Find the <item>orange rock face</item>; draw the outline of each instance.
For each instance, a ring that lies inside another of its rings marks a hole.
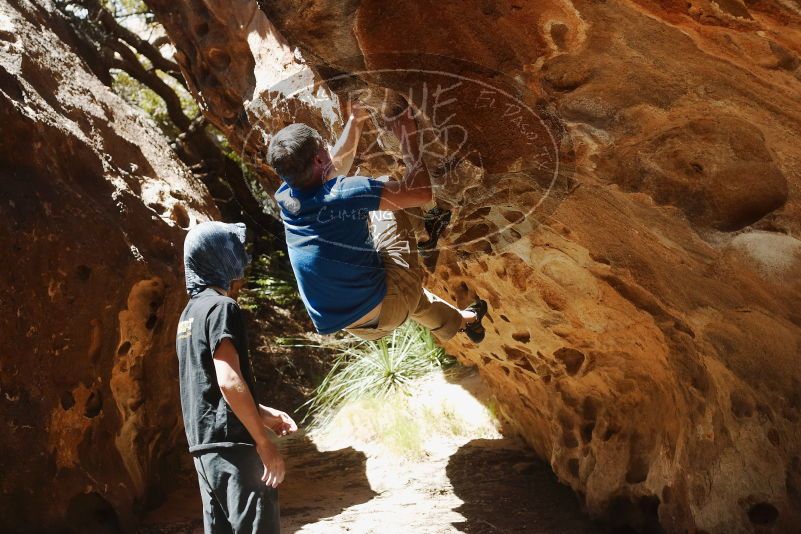
[[[86,64],[69,48],[69,29],[49,6],[22,2],[0,2],[0,157],[3,176],[0,182],[0,242],[6,258],[0,264],[3,287],[0,298],[0,529],[5,532],[113,531],[133,525],[137,510],[175,467],[168,454],[185,446],[179,406],[174,338],[177,319],[186,300],[180,259],[185,226],[220,215],[203,187],[176,158],[152,120],[117,97],[87,70]]]
[[[391,89],[409,96],[423,110],[427,139],[426,163],[436,180],[438,203],[453,210],[453,223],[443,239],[437,268],[429,278],[430,288],[464,306],[477,294],[490,301],[488,337],[478,348],[459,338],[447,346],[464,361],[477,364],[498,395],[504,414],[561,478],[580,495],[591,512],[647,530],[727,532],[796,531],[801,525],[801,312],[801,210],[799,204],[801,177],[801,13],[794,3],[732,0],[677,2],[624,1],[360,1],[260,2],[272,30],[309,63],[316,77],[341,96]],[[254,73],[270,61],[264,47],[250,47]],[[276,95],[253,82],[245,94]],[[362,170],[380,171],[363,153]],[[167,30],[180,33],[182,21],[173,18]],[[208,0],[211,12],[222,4]]]

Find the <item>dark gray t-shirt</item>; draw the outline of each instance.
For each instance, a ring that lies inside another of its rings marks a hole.
[[[241,445],[254,445],[253,439],[225,401],[218,385],[213,360],[213,353],[223,339],[230,338],[238,353],[240,366],[244,379],[255,399],[255,383],[248,355],[246,334],[242,313],[236,301],[220,294],[208,287],[190,299],[180,318],[177,333],[176,346],[179,363],[179,377],[182,412],[190,453]]]

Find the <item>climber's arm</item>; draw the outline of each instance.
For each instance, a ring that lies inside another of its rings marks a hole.
[[[331,158],[333,164],[326,176],[326,180],[342,175],[346,175],[351,169],[356,153],[360,137],[365,123],[369,116],[369,112],[358,102],[354,102],[350,104],[350,115],[343,131],[336,144],[331,150]]]
[[[419,146],[421,141],[421,137],[411,107],[397,118],[393,120],[390,126],[400,141],[403,158],[407,171],[402,181],[388,181],[383,188],[379,209],[392,211],[396,210],[422,206],[432,201],[432,190],[430,176],[420,156]]]

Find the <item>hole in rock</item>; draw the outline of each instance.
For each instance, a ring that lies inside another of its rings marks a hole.
[[[108,533],[122,532],[118,517],[111,504],[96,492],[75,495],[70,501],[67,510],[67,522],[75,532]]]
[[[529,332],[525,331],[526,332],[516,332],[512,334],[512,338],[516,341],[523,343],[527,343],[530,341],[530,337],[531,337]]]
[[[588,443],[592,441],[592,435],[595,427],[595,423],[589,423],[582,425],[580,431],[582,438],[585,443]]]
[[[656,534],[665,532],[659,524],[658,511],[660,501],[657,496],[651,495],[637,498],[631,498],[624,496],[615,497],[610,503],[605,520],[610,526],[615,527],[614,532],[621,532],[617,529],[626,529],[630,531]]]
[[[567,431],[567,430],[563,432],[563,437],[562,442],[564,447],[572,449],[578,447],[579,443],[572,431]]]
[[[565,24],[559,23],[554,23],[551,27],[551,36],[555,45],[561,49],[565,48],[568,32],[569,28]]]
[[[522,212],[513,210],[502,210],[502,216],[509,222],[515,224],[522,222],[526,218]]]
[[[705,369],[699,365],[696,364],[695,369],[691,370],[692,374],[691,378],[693,387],[699,391],[703,394],[707,393],[711,385],[710,381]]]
[[[122,356],[127,354],[131,347],[131,342],[129,341],[124,341],[120,346],[118,350],[118,355]]]
[[[502,320],[508,323],[511,321],[505,316],[506,315],[501,314],[500,317]]]
[[[147,206],[160,215],[163,214],[166,209],[166,207],[162,204],[158,202],[152,202],[147,204]]]
[[[78,279],[84,281],[88,280],[91,274],[92,270],[91,268],[85,265],[79,265],[76,269],[76,275]]]
[[[620,431],[620,430],[621,429],[614,425],[608,425],[602,437],[603,442],[604,441],[608,441],[609,440]]]
[[[640,455],[633,455],[630,459],[627,473],[625,479],[627,483],[634,484],[644,482],[647,478],[649,471],[649,466],[646,458]]]
[[[25,101],[25,93],[22,86],[16,78],[4,69],[0,69],[0,91],[4,92],[10,98],[17,101]]]
[[[459,238],[454,241],[455,245],[463,244],[469,242],[475,241],[488,235],[490,231],[489,225],[481,223],[467,229]]]
[[[154,314],[150,314],[145,325],[145,327],[149,330],[154,328],[156,324],[157,320],[157,316]]]
[[[102,397],[98,391],[92,391],[87,401],[85,406],[84,415],[89,418],[93,418],[100,414],[102,410]]]
[[[650,469],[649,460],[643,449],[644,446],[642,437],[638,434],[634,432],[629,439],[629,453],[630,455],[625,478],[626,482],[633,484],[644,482],[647,478]]]
[[[568,461],[567,465],[569,471],[573,477],[578,478],[579,474],[579,463],[578,459],[574,458],[572,458]]]
[[[598,412],[598,408],[600,403],[595,398],[591,397],[586,397],[583,402],[582,408],[583,416],[586,420],[591,421],[595,421]]]
[[[144,399],[140,398],[133,398],[135,399],[130,399],[127,404],[129,408],[131,411],[135,411],[139,409],[144,403]]]
[[[60,399],[60,403],[62,407],[65,411],[70,409],[75,404],[75,400],[73,395],[71,391],[66,391],[62,393]]]
[[[750,417],[753,415],[755,407],[753,402],[749,397],[747,393],[741,390],[735,390],[730,393],[731,410],[734,415],[739,418]]]
[[[767,436],[769,440],[773,445],[778,447],[780,443],[780,437],[778,431],[775,429],[770,429],[767,434]]]
[[[555,351],[554,356],[561,361],[564,365],[568,374],[572,376],[578,372],[583,364],[585,357],[583,353],[575,349],[564,347]]]
[[[201,37],[205,35],[209,32],[209,27],[207,23],[203,22],[195,26],[194,31],[197,36]]]
[[[188,228],[190,224],[190,218],[186,210],[183,206],[179,204],[175,204],[172,209],[171,218],[176,224],[182,228]]]
[[[776,507],[769,503],[758,503],[751,506],[748,511],[748,517],[752,524],[761,525],[771,524],[777,520],[779,513]]]

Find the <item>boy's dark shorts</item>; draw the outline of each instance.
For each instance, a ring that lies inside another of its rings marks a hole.
[[[240,533],[279,534],[280,528],[278,489],[267,486],[261,479],[264,468],[254,446],[238,446],[195,454],[193,458],[198,475],[203,507],[204,530],[206,534]]]

